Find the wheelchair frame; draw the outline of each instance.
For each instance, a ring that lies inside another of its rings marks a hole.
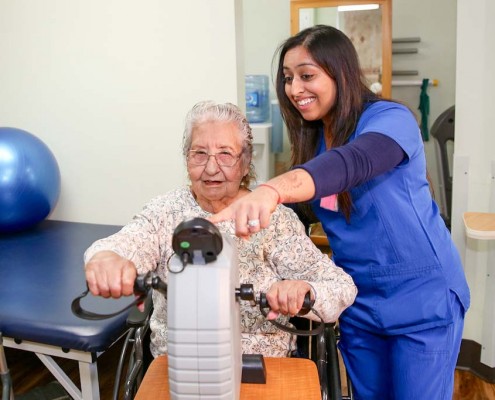
[[[129,400],[133,399],[143,378],[148,365],[145,355],[146,350],[144,346],[148,346],[149,322],[152,310],[151,294],[149,294],[145,302],[145,311],[132,310],[128,319],[128,325],[130,329],[122,349],[116,374],[113,396],[113,400],[118,400],[125,360],[129,358],[124,385],[124,400]],[[319,377],[322,400],[354,400],[352,384],[346,373],[347,394],[343,395],[337,344],[340,336],[337,323],[327,323],[321,333],[317,336],[309,337],[310,346],[314,346],[314,351],[310,350],[310,357],[316,364]],[[301,318],[301,320],[310,321]]]

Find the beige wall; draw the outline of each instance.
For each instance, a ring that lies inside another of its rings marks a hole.
[[[186,112],[196,101],[208,98],[237,103],[244,98],[242,81],[238,88],[238,76],[243,76],[243,63],[236,58],[242,56],[241,0],[192,0],[185,2],[171,2],[156,0],[70,0],[1,0],[0,5],[0,125],[24,129],[40,137],[51,149],[57,158],[62,176],[62,194],[51,219],[100,223],[123,224],[150,198],[185,182],[184,165],[180,154],[183,123]]]

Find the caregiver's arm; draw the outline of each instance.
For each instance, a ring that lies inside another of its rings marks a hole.
[[[388,136],[378,133],[368,133],[360,136],[354,141],[346,145],[331,150],[303,164],[295,167],[306,170],[312,177],[315,188],[315,199],[344,192],[392,169],[401,163],[406,155],[398,143]]]
[[[397,166],[404,159],[405,154],[401,147],[392,139],[382,134],[376,133],[365,133],[350,143],[328,151],[303,164],[260,185],[251,193],[243,197],[209,219],[214,223],[234,218],[236,226],[236,235],[246,237],[269,225],[271,214],[278,203],[295,203],[323,197],[344,191],[383,173]],[[248,227],[247,220],[260,219],[260,225]]]

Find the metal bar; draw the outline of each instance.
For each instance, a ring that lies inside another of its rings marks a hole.
[[[0,374],[2,386],[2,400],[14,400],[14,395],[13,391],[11,378],[7,363],[3,345],[3,339],[1,331],[0,333]]]
[[[392,54],[414,54],[418,53],[418,49],[416,48],[403,48],[399,49],[394,49],[392,50]]]
[[[97,366],[96,362],[91,363],[79,362],[79,369],[81,384],[82,400],[99,400],[100,398],[98,376]]]
[[[50,345],[38,343],[27,341],[21,341],[20,343],[16,343],[12,338],[5,337],[3,338],[5,346],[10,348],[14,348],[35,353],[41,353],[46,355],[87,362],[91,362],[94,361],[94,353],[87,352],[76,350],[63,351],[62,348]]]
[[[392,73],[392,75],[399,76],[414,76],[419,74],[417,70],[393,70]]]
[[[392,43],[416,43],[421,41],[420,37],[406,37],[404,38],[396,38],[392,39]]]
[[[62,369],[53,358],[40,353],[36,353],[36,354],[46,367],[69,394],[73,399],[78,400],[83,400],[81,392],[73,382]]]

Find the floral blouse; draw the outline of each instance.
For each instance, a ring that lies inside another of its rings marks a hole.
[[[294,211],[280,204],[272,215],[270,226],[251,236],[249,240],[240,239],[234,235],[235,229],[232,221],[226,221],[216,225],[222,234],[231,236],[237,246],[239,261],[239,283],[253,283],[255,293],[266,292],[274,282],[285,279],[306,281],[313,287],[316,297],[314,307],[326,322],[333,322],[337,320],[342,311],[353,303],[357,290],[350,276],[334,264],[332,260],[317,249],[305,232],[304,228]],[[166,283],[167,277],[167,261],[173,253],[172,245],[172,235],[177,225],[184,220],[195,217],[207,218],[212,214],[205,211],[199,206],[188,187],[183,187],[154,198],[126,225],[117,233],[92,244],[85,253],[85,263],[98,251],[110,250],[133,262],[139,274],[154,270]],[[288,356],[291,351],[295,349],[295,338],[289,333],[281,331],[265,319],[258,308],[251,305],[246,301],[240,301],[242,352],[246,354],[262,354],[268,357],[277,357]],[[154,357],[167,352],[167,311],[166,300],[161,293],[154,291],[153,296],[154,310],[150,321],[151,335],[151,350]],[[316,316],[311,312],[304,317],[318,321]],[[279,317],[280,322],[287,323],[288,317]]]

